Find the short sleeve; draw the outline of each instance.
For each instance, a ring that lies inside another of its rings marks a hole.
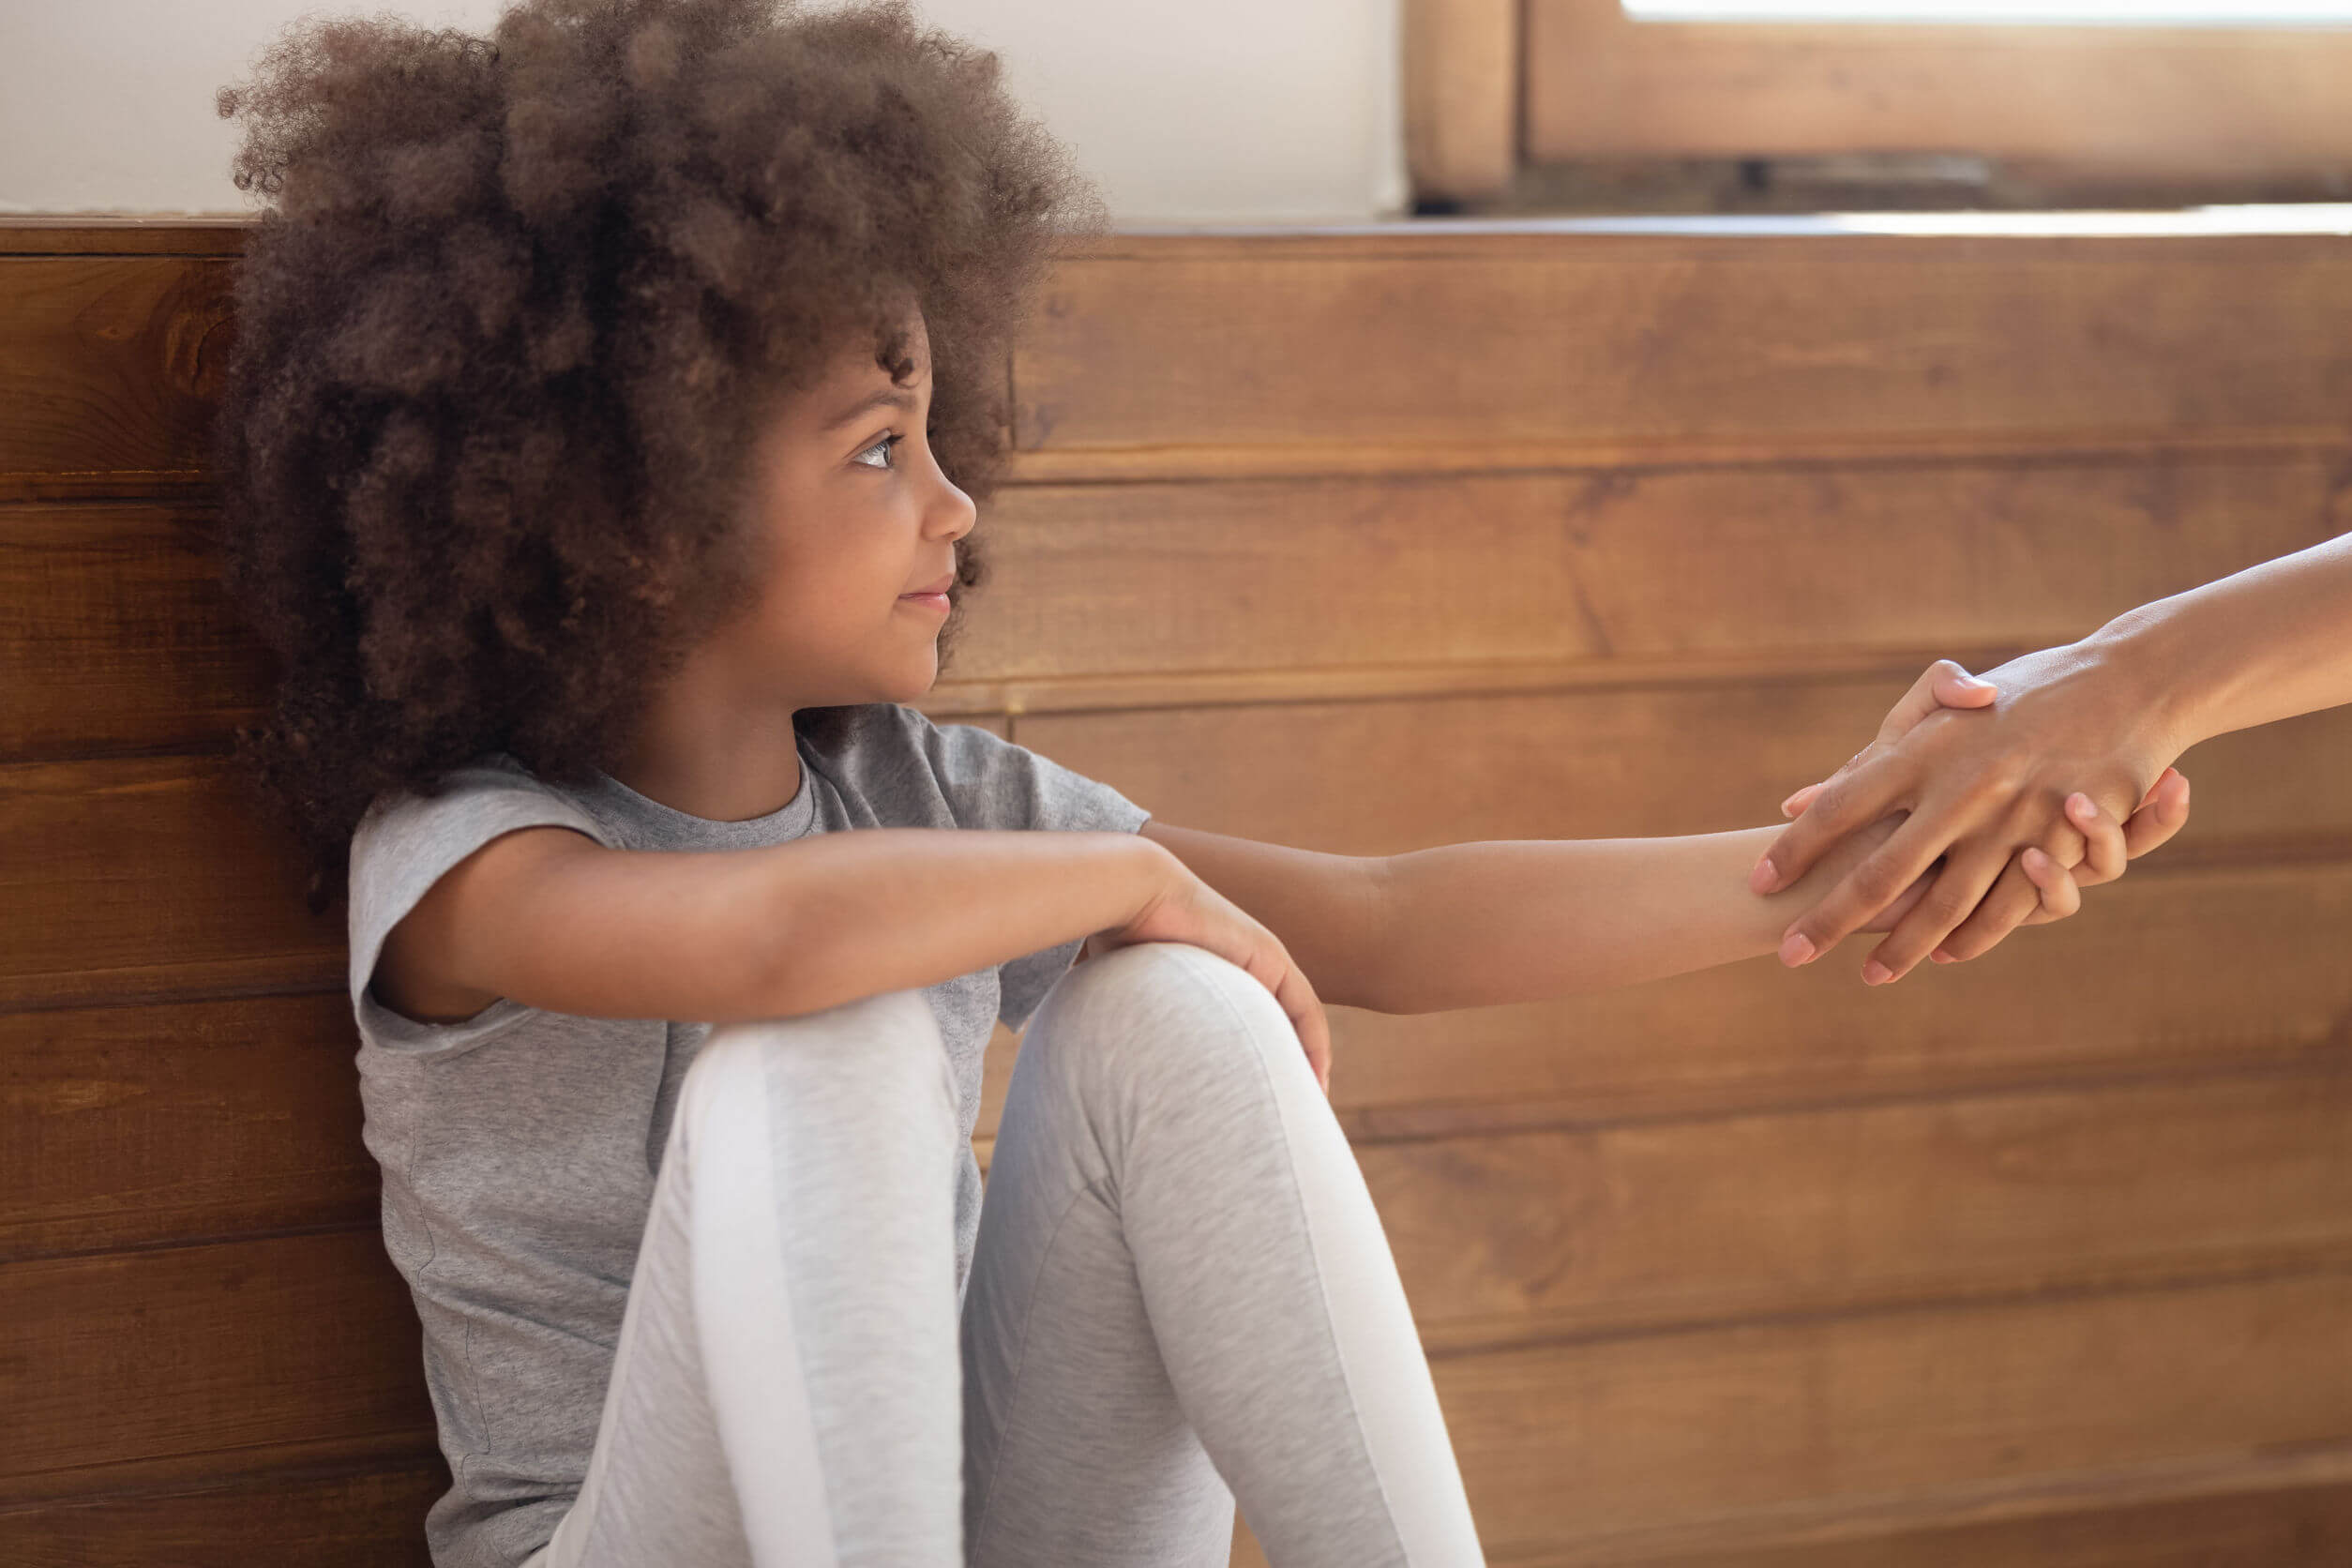
[[[917,711],[900,706],[894,713],[903,741],[920,750],[957,827],[986,830],[1136,832],[1152,815],[1109,786],[1085,776],[986,730],[968,725],[936,725]],[[999,1017],[1008,1027],[1019,1028],[1075,957],[1080,942],[1075,941],[998,965],[1000,994]]]
[[[508,832],[542,824],[567,827],[614,848],[610,834],[584,810],[529,775],[521,766],[502,760],[468,765],[445,776],[443,792],[433,794],[404,792],[377,797],[357,827],[351,848],[349,892],[349,991],[362,1039],[383,1049],[413,1053],[435,1052],[477,1044],[534,1011],[505,997],[461,1023],[430,1024],[409,1018],[378,1003],[368,991],[385,937],[445,872],[478,848]]]

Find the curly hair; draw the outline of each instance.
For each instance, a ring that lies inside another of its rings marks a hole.
[[[274,711],[236,738],[249,776],[311,852],[313,912],[339,897],[351,833],[375,794],[395,788],[429,792],[450,767],[504,749],[544,777],[579,780],[617,753],[655,687],[708,628],[750,602],[757,564],[740,518],[751,443],[762,413],[870,333],[878,365],[903,380],[906,302],[921,309],[933,347],[930,441],[943,472],[976,500],[988,496],[1003,460],[1003,355],[1058,238],[1102,226],[1102,205],[1060,146],[1004,95],[995,55],[919,24],[902,0],[804,13],[790,0],[523,0],[484,38],[383,18],[299,23],[218,106],[246,128],[233,170],[238,188],[274,199],[249,235],[235,290],[237,335],[214,438],[228,527],[227,585],[280,663]],[[978,558],[959,545],[959,585],[977,584]]]

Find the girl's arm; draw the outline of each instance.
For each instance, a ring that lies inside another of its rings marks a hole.
[[[1760,899],[1747,891],[1745,874],[1775,830],[1766,828],[1678,838],[1471,841],[1375,859],[1320,854],[1173,826],[1154,820],[1140,831],[1167,846],[1211,884],[1274,929],[1309,975],[1324,1002],[1406,1014],[1530,1000],[1627,984],[1769,953],[1803,897],[1828,884],[1810,878],[1785,895]],[[1853,859],[1890,831],[1884,826],[1850,853]]]
[[[1775,828],[1654,839],[1472,841],[1376,859],[1321,854],[1173,826],[1153,820],[1140,831],[1167,846],[1213,886],[1266,924],[1306,972],[1323,1001],[1396,1014],[1533,1000],[1636,983],[1772,952],[1788,919],[1892,833],[1892,819],[1850,837],[1793,887],[1763,899],[1746,887],[1748,870]],[[2185,792],[2125,828],[2078,796],[2073,817],[2091,846],[2080,882],[2087,886],[2119,875],[2126,861],[2167,840],[2186,818]],[[2048,900],[2041,918],[2060,918],[2075,908],[2076,880],[2044,855],[2030,869]],[[1876,924],[1890,925],[1923,889],[1922,882],[1881,912]]]
[[[380,1001],[426,1021],[460,1021],[504,996],[534,1008],[594,1017],[691,1018],[717,1023],[804,1014],[885,992],[926,986],[1094,934],[1108,943],[1179,941],[1218,953],[1263,983],[1290,1018],[1319,1078],[1328,1073],[1328,1033],[1314,991],[1277,939],[1158,846],[1130,834],[893,829],[830,834],[761,850],[710,852],[616,852],[564,827],[523,828],[490,841],[443,875],[388,935],[372,978]]]

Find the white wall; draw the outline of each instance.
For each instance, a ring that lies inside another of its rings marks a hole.
[[[916,0],[927,19],[1000,52],[1011,91],[1073,147],[1123,225],[1359,221],[1397,215],[1405,201],[1398,83],[1398,0]],[[423,23],[485,31],[503,6],[494,0],[0,0],[0,212],[223,213],[249,210],[227,176],[235,128],[214,115],[214,90],[245,76],[249,63],[288,20],[309,11],[395,11]]]

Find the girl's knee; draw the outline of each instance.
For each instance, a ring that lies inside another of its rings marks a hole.
[[[1272,1055],[1302,1055],[1293,1027],[1271,993],[1244,969],[1218,956],[1189,943],[1155,942],[1125,946],[1075,967],[1048,994],[1022,1044],[1024,1060],[1033,1051],[1089,1077],[1108,1072],[1118,1079],[1181,1080],[1202,1072],[1230,1071]]]

